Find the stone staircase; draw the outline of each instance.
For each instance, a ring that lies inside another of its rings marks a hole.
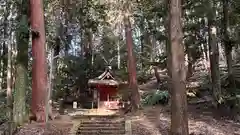
[[[86,119],[81,119],[81,122],[76,126],[75,131],[75,135],[126,135],[125,120],[124,118],[121,118],[117,116],[116,117],[110,116],[92,116],[90,117],[84,118]]]

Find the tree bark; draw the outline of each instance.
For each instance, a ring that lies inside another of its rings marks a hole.
[[[221,85],[220,78],[219,61],[219,49],[217,41],[217,29],[215,25],[216,25],[216,9],[212,0],[210,1],[209,2],[211,8],[212,6],[212,14],[209,14],[208,17],[208,26],[209,40],[208,38],[209,44],[208,42],[209,47],[210,65],[211,73],[211,77],[212,85],[213,95],[215,99],[215,101],[220,102],[222,102],[221,95]],[[218,105],[216,104],[218,103],[214,103],[214,106]]]
[[[28,30],[23,31],[22,29],[17,29],[16,34],[17,46],[17,50],[18,52],[16,57],[17,61],[16,68],[16,80],[14,84],[15,86],[14,104],[13,106],[14,120],[15,124],[19,125],[23,124],[25,116],[26,116],[26,106],[25,101],[26,103],[25,95],[26,97],[26,91],[28,84],[28,77],[27,73],[28,65],[28,52],[29,38],[29,34]],[[21,2],[18,8],[18,13],[17,19],[19,23],[20,28],[24,27],[27,28],[29,27],[28,19],[27,17],[29,14],[29,0],[28,0]]]
[[[12,97],[12,44],[8,41],[10,41],[8,29],[10,27],[9,22],[7,18],[9,17],[10,6],[11,6],[9,2],[5,3],[7,4],[5,8],[4,9],[4,22],[3,37],[4,41],[3,43],[3,47],[8,46],[7,53],[8,54],[7,57],[7,90],[6,95],[7,93],[7,105],[8,111],[7,115],[8,119],[8,134],[11,135],[12,135],[14,129],[13,128],[12,117],[13,119],[12,100],[13,102]],[[2,72],[4,73],[4,67]]]
[[[65,56],[68,56],[68,53],[70,46],[72,38],[71,34],[70,36],[69,28],[71,17],[70,11],[69,9],[71,8],[69,8],[71,5],[70,0],[64,0],[63,10],[64,12],[65,19],[65,23],[64,32],[62,36],[66,37],[64,38],[65,40],[64,39],[65,43],[65,51],[64,49],[65,53]]]
[[[12,125],[12,111],[13,113],[12,106],[12,80],[11,82],[12,78],[11,80],[12,75],[11,77],[12,71],[12,67],[11,63],[12,59],[12,46],[10,43],[8,46],[8,55],[7,70],[7,101],[8,111],[9,125],[8,129],[9,127],[9,135],[11,135],[13,130]]]
[[[171,79],[172,83],[171,100],[171,129],[170,134],[173,135],[188,135],[188,127],[187,108],[187,104],[186,87],[185,82],[186,84],[186,69],[184,61],[185,61],[184,52],[183,42],[182,19],[182,5],[181,0],[170,0],[170,34],[171,56]]]
[[[224,39],[225,53],[226,57],[227,65],[229,80],[229,84],[230,88],[235,89],[233,88],[237,88],[236,87],[235,81],[233,75],[233,70],[232,66],[233,62],[232,57],[232,49],[233,45],[231,43],[229,32],[229,0],[223,0],[223,29]]]
[[[32,71],[32,99],[31,110],[33,114],[36,118],[37,122],[41,122],[45,120],[45,106],[47,83],[46,60],[45,35],[44,20],[43,11],[43,7],[42,0],[30,0],[31,16],[30,21],[31,19],[32,39],[32,54],[33,58]]]
[[[126,41],[128,57],[128,63],[129,81],[129,87],[131,91],[131,102],[133,111],[138,109],[140,104],[140,95],[138,90],[137,81],[136,65],[135,58],[133,52],[133,40],[132,35],[131,24],[128,16],[126,16],[124,17],[125,31]]]

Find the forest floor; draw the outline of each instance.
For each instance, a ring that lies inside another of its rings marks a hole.
[[[189,132],[193,135],[240,135],[240,123],[234,121],[226,117],[222,117],[218,110],[210,109],[203,106],[189,105],[188,111],[189,123]],[[132,135],[168,135],[170,123],[170,110],[169,106],[153,106],[149,107],[145,107],[137,112],[133,114],[129,114],[124,116],[132,120]],[[27,135],[69,135],[69,131],[70,131],[74,123],[67,114],[60,117],[62,118],[50,122],[50,126],[49,126],[48,130],[44,130],[45,128],[45,124],[41,124],[37,123],[27,124],[23,127],[21,129],[16,135],[25,135],[27,132]]]
[[[237,122],[222,116],[219,112],[213,109],[205,108],[204,106],[200,107],[196,107],[195,105],[189,105],[188,111],[189,125],[189,132],[193,135],[240,135],[240,123]],[[170,127],[170,110],[168,106],[162,107],[164,106],[157,106],[153,107],[146,107],[142,110],[141,110],[136,114],[128,116],[132,119],[133,124],[132,125],[133,135],[168,135],[168,134]]]

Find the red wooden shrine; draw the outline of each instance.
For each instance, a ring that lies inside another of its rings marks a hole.
[[[88,82],[88,84],[91,88],[95,88],[93,89],[92,89],[94,94],[93,95],[93,100],[97,102],[97,106],[98,108],[113,109],[119,109],[119,101],[117,98],[118,93],[119,83],[113,76],[111,72],[111,67],[107,67],[104,73],[103,73],[98,77],[94,79],[90,79]]]

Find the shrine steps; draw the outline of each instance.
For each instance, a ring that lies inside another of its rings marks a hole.
[[[107,117],[107,115],[104,119],[102,115],[100,118],[99,118],[95,116],[94,118],[90,119],[82,119],[77,128],[76,133],[75,135],[125,135],[125,119],[123,118],[111,117]]]

